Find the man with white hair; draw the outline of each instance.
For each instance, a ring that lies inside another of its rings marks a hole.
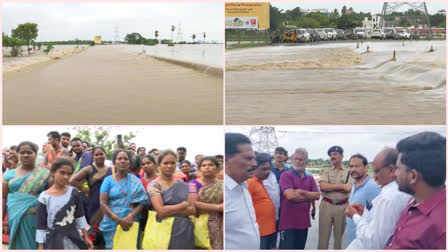
[[[297,148],[292,158],[293,169],[283,172],[280,177],[280,187],[282,194],[281,200],[279,229],[280,233],[280,249],[304,249],[305,247],[309,227],[311,227],[310,212],[311,202],[319,199],[320,194],[313,176],[305,174],[305,170],[308,160],[308,152],[303,148]]]

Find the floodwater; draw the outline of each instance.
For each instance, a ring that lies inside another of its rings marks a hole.
[[[130,45],[115,45],[115,47],[122,48],[128,51],[134,52],[141,53],[152,56],[176,59],[182,61],[222,68],[223,66],[223,44],[197,44],[193,45],[185,44],[177,44],[173,47],[169,47],[164,44],[159,44],[154,46]]]
[[[295,46],[283,45],[226,51],[226,124],[341,124],[445,124],[446,64],[445,41],[404,41],[404,47],[402,41],[372,42],[361,43],[356,50],[356,42],[338,43],[306,44]],[[396,52],[396,61],[391,60],[394,49]],[[432,44],[434,52],[428,52]],[[366,52],[368,46],[370,52]]]
[[[40,50],[36,49],[31,51],[31,55],[28,55],[26,46],[22,46],[22,54],[16,57],[9,57],[10,53],[11,47],[6,48],[2,48],[3,61],[2,64],[2,70],[3,74],[20,71],[22,69],[34,65],[50,61],[75,54],[79,53],[85,50],[89,46],[83,45],[79,46],[69,45],[55,45],[53,49],[47,54],[43,51],[45,47],[44,45]]]
[[[155,59],[149,56],[139,54],[111,46],[93,46],[80,53],[57,59],[45,63],[23,68],[17,71],[3,75],[3,124],[77,124],[101,125],[108,124],[130,125],[141,124],[222,124],[223,98],[222,76],[214,75],[205,72]]]

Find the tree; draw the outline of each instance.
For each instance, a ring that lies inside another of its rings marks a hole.
[[[2,32],[2,46],[7,48],[7,47],[11,46],[11,42],[10,37],[6,34]]]
[[[316,20],[312,18],[308,17],[303,17],[297,22],[297,26],[299,27],[308,28],[319,28],[321,27],[320,23]]]
[[[109,130],[100,127],[94,130],[91,128],[75,127],[74,129],[78,131],[75,137],[79,137],[82,141],[86,141],[95,146],[101,146],[105,149],[108,159],[111,159],[114,149],[119,148],[115,138],[112,136],[110,136]],[[127,134],[123,134],[122,137],[124,146],[127,146],[133,138],[137,137],[132,131]]]
[[[341,16],[345,15],[346,13],[347,7],[344,5],[341,10]]]
[[[284,19],[281,12],[278,8],[273,6],[270,3],[270,30],[273,31],[277,31]]]
[[[174,42],[173,35],[175,30],[175,26],[173,25],[171,26],[172,36],[172,42]]]
[[[12,30],[12,37],[26,41],[28,54],[30,54],[30,43],[36,39],[38,35],[38,31],[37,24],[33,23],[27,23],[23,24],[19,24],[17,28]]]
[[[133,32],[135,33],[127,34],[126,37],[123,39],[129,44],[143,44],[144,40],[144,39],[141,34],[137,33]]]
[[[286,19],[291,20],[295,20],[299,19],[299,18],[304,16],[304,14],[301,10],[300,7],[297,7],[291,10],[286,10],[285,14],[284,14]]]
[[[403,17],[400,19],[399,26],[403,27],[407,27],[412,25],[411,24],[408,19],[409,18]]]
[[[156,30],[155,33],[155,38],[157,39],[159,35],[159,31]]]
[[[362,25],[362,21],[358,19],[356,15],[352,14],[353,15],[342,15],[337,21],[337,27],[340,29],[345,29],[354,28],[358,27]]]
[[[205,31],[203,34],[204,42],[205,42],[206,35]]]
[[[194,34],[193,33],[192,38],[194,43],[195,37],[196,39],[196,35]]]
[[[438,13],[429,17],[432,28],[433,27],[445,28],[446,26],[446,17],[445,12],[443,12],[439,11]]]
[[[340,16],[340,15],[337,9],[335,7],[334,11],[330,14],[330,17],[335,18],[339,18]]]

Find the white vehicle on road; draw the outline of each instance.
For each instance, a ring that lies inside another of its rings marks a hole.
[[[327,34],[328,40],[336,40],[337,38],[337,32],[332,28],[326,28],[324,29],[323,29],[326,34]]]
[[[397,32],[399,40],[400,39],[410,39],[411,37],[410,33],[404,30],[399,31]]]
[[[301,42],[305,42],[310,41],[310,33],[307,32],[306,29],[297,29],[296,32],[297,36],[296,37],[296,41]]]
[[[328,37],[326,31],[325,33],[323,29],[316,29],[320,37],[320,40],[328,40]]]
[[[370,35],[372,39],[386,39],[386,35],[384,31],[380,29],[374,29],[371,33]]]
[[[355,28],[354,31],[355,34],[357,39],[366,39],[370,37],[368,32],[363,28]]]

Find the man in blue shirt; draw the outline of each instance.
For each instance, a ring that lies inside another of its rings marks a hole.
[[[381,190],[380,188],[371,177],[367,174],[368,170],[368,161],[363,155],[359,154],[355,154],[349,159],[350,173],[351,177],[354,179],[351,192],[349,199],[349,204],[358,203],[364,205],[368,210],[371,206],[371,201],[379,194]],[[356,237],[356,225],[352,219],[348,217],[346,217],[347,224],[348,242],[349,245]]]
[[[274,162],[272,162],[272,165],[271,169],[274,174],[275,174],[277,181],[279,184],[280,176],[281,174],[286,171],[290,169],[291,169],[291,167],[287,165],[285,161],[287,160],[288,154],[286,150],[282,147],[278,147],[275,149],[274,156]]]
[[[73,138],[71,141],[72,150],[75,155],[74,160],[76,163],[75,169],[74,173],[78,172],[78,171],[87,166],[92,165],[92,160],[93,162],[92,156],[90,152],[86,150],[83,150],[81,138]]]

